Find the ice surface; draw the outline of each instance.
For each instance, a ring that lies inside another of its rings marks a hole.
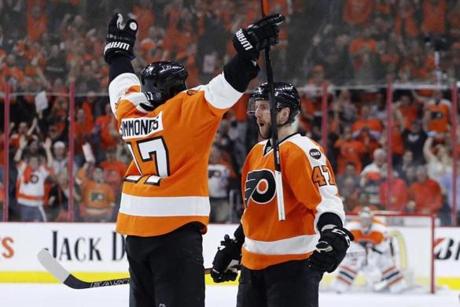
[[[74,290],[58,284],[0,284],[0,299],[2,307],[20,307],[24,306],[43,307],[100,307],[104,306],[117,307],[128,307],[128,286],[119,286],[103,288],[79,290]],[[400,295],[356,293],[339,295],[332,293],[320,293],[320,307],[352,306],[357,307],[389,307],[456,307],[460,306],[458,292],[442,290],[435,295],[427,294],[406,294]],[[233,286],[208,286],[206,294],[206,307],[235,307],[237,287]]]

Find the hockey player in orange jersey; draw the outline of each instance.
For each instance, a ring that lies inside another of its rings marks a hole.
[[[338,270],[338,273],[333,283],[332,288],[337,292],[341,293],[349,290],[356,279],[357,275],[361,272],[365,278],[367,287],[372,291],[380,291],[387,290],[393,293],[397,293],[402,291],[407,287],[406,282],[400,270],[397,268],[392,251],[390,239],[385,224],[375,218],[373,213],[368,207],[364,207],[359,214],[359,221],[353,221],[347,224],[347,228],[353,233],[355,240],[352,244],[344,260]]]
[[[309,138],[296,133],[296,120],[300,110],[300,100],[296,88],[289,83],[277,82],[274,85],[274,97],[277,108],[277,125],[282,168],[282,174],[285,214],[285,220],[278,221],[276,188],[275,187],[273,154],[270,142],[270,104],[268,100],[268,84],[263,84],[254,91],[250,104],[258,126],[260,136],[266,140],[255,145],[249,153],[242,170],[242,188],[245,208],[241,220],[241,224],[235,232],[233,238],[226,236],[214,259],[211,275],[216,283],[236,279],[236,266],[242,264],[237,299],[237,307],[293,307],[318,306],[318,286],[324,272],[333,272],[344,257],[352,236],[343,226],[345,216],[342,202],[338,194],[333,171],[322,147]]]
[[[130,18],[125,25],[121,14],[115,14],[109,24],[104,55],[106,62],[110,65],[109,76],[109,91],[111,107],[116,118],[121,136],[134,158],[125,175],[117,221],[117,232],[126,235],[126,248],[130,274],[130,306],[203,307],[205,287],[202,248],[202,234],[206,232],[209,215],[209,206],[207,169],[209,155],[213,140],[223,114],[237,102],[259,70],[257,61],[261,49],[278,43],[278,26],[285,18],[280,15],[271,15],[255,23],[246,29],[240,29],[233,37],[233,45],[238,53],[223,67],[223,72],[215,77],[206,85],[187,90],[185,83],[187,72],[183,65],[173,62],[154,62],[142,70],[140,80],[134,72],[131,61],[134,57],[133,51],[137,30],[137,22]]]

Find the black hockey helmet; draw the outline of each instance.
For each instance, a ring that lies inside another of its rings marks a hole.
[[[146,95],[150,102],[158,105],[173,97],[178,93],[186,89],[185,79],[189,76],[184,66],[180,63],[167,61],[160,61],[158,62],[154,62],[146,66],[141,72],[141,78],[142,90]]]
[[[274,82],[274,89],[273,91],[276,104],[278,110],[279,110],[287,106],[290,110],[290,114],[288,119],[288,123],[294,122],[295,118],[300,111],[300,97],[297,90],[294,85],[286,82]],[[255,101],[260,100],[269,100],[269,90],[268,83],[263,83],[255,89],[251,95],[251,100],[255,102]]]

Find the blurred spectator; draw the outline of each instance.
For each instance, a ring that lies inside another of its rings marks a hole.
[[[446,21],[447,5],[447,0],[423,0],[423,10],[422,31],[426,33],[437,34],[444,34],[445,32]]]
[[[369,198],[368,199],[369,204],[380,207],[381,206],[380,199],[380,193],[379,191],[381,182],[383,181],[383,174],[386,170],[386,155],[385,150],[381,149],[376,149],[373,154],[373,162],[364,168],[360,175],[360,185],[362,194],[367,194]]]
[[[118,196],[121,188],[121,184],[123,180],[126,171],[128,167],[128,165],[119,159],[118,159],[117,155],[116,148],[111,148],[106,151],[106,159],[100,163],[100,167],[103,169],[104,173],[105,182],[109,184],[112,188],[114,195]]]
[[[407,205],[407,210],[410,212],[425,214],[432,214],[437,215],[442,206],[442,194],[441,189],[438,183],[428,177],[426,167],[424,166],[420,166],[417,168],[416,175],[417,181],[411,184],[409,188],[409,201]]]
[[[453,180],[454,178],[452,169],[450,169],[439,178],[439,183],[442,188],[443,193],[447,199],[449,210],[446,215],[446,220],[449,222],[444,224],[450,224],[451,214],[453,207],[453,199],[454,187]],[[458,226],[460,223],[460,160],[456,160],[457,173],[456,184],[455,188],[456,198],[456,217],[457,221],[456,222]]]
[[[95,122],[94,131],[95,135],[96,133],[96,138],[99,140],[98,145],[100,145],[102,151],[106,151],[108,150],[115,149],[117,144],[120,139],[119,134],[117,130],[116,124],[116,120],[111,110],[110,104],[106,103],[104,109],[104,114],[97,117]]]
[[[370,114],[370,107],[364,104],[361,108],[360,115],[356,121],[352,126],[352,131],[354,136],[359,135],[365,129],[373,139],[378,139],[383,131],[383,127],[381,121],[376,118],[372,118]]]
[[[395,32],[399,37],[404,36],[415,38],[419,33],[419,28],[416,21],[416,15],[415,17],[416,11],[414,6],[414,2],[406,0],[396,1],[395,20]]]
[[[353,124],[357,117],[357,110],[356,105],[352,102],[351,98],[351,94],[349,90],[347,89],[342,89],[339,93],[337,98],[333,105],[333,108],[337,108],[340,115],[340,119],[344,121],[347,124]]]
[[[412,123],[417,120],[418,116],[418,109],[412,97],[409,93],[401,93],[400,97],[394,104],[395,111],[398,122],[401,124],[402,129],[410,129]]]
[[[93,130],[93,123],[89,121],[84,108],[80,108],[76,111],[75,132],[75,137],[74,141],[75,151],[75,160],[78,166],[82,165],[84,160],[83,145],[91,140],[91,134]]]
[[[80,182],[82,198],[80,205],[80,217],[82,221],[89,222],[114,222],[114,215],[115,197],[114,192],[111,186],[104,182],[104,171],[99,167],[95,167],[89,163],[85,163],[83,167],[79,171],[77,176]]]
[[[64,142],[60,141],[58,141],[53,144],[52,148],[53,160],[51,167],[53,171],[54,174],[58,174],[67,172],[68,168],[68,156],[67,158],[68,151],[66,150],[66,146]],[[76,163],[74,163],[73,168],[74,175],[78,171]]]
[[[52,45],[49,54],[47,55],[46,62],[45,70],[44,71],[45,75],[50,83],[54,83],[55,79],[65,79],[67,71],[67,65],[63,50],[60,49],[59,45],[55,44],[56,45]]]
[[[362,159],[364,155],[369,152],[365,145],[361,142],[353,138],[351,128],[350,126],[345,126],[343,134],[343,138],[338,139],[334,146],[338,149],[337,166],[338,164],[337,173],[339,175],[345,171],[345,167],[349,164],[354,165],[356,172],[360,173],[362,169]]]
[[[69,211],[68,213],[69,205],[69,183],[68,174],[65,170],[57,174],[56,178],[56,182],[50,190],[48,196],[48,201],[45,210],[48,220],[48,221],[61,222],[65,222],[69,221]],[[76,184],[73,191],[74,203],[77,204],[81,199],[79,189]]]
[[[11,144],[13,150],[19,148],[19,143],[21,138],[23,138],[28,141],[32,134],[35,129],[37,122],[35,119],[31,127],[28,126],[27,122],[22,121],[20,122],[19,123],[17,127],[17,131],[13,133],[10,137],[10,146]],[[15,124],[13,121],[13,126],[15,126]]]
[[[347,0],[343,9],[343,20],[348,24],[353,26],[360,25],[366,25],[373,11],[374,7],[374,1],[370,0]]]
[[[449,131],[449,122],[450,110],[451,104],[449,100],[443,99],[441,91],[433,91],[433,99],[425,100],[424,123],[425,130],[429,133],[429,132],[440,133],[445,133]]]
[[[231,208],[228,198],[229,180],[231,171],[225,163],[222,156],[220,149],[215,146],[212,146],[208,168],[208,183],[211,208],[210,219],[211,222],[222,223],[230,221],[233,208]]]
[[[40,39],[47,29],[47,24],[48,20],[45,8],[44,2],[40,3],[35,1],[28,1],[27,14],[27,26],[28,38],[32,41],[37,41]]]
[[[26,222],[38,221],[45,222],[46,218],[43,206],[44,206],[46,198],[46,181],[50,178],[51,170],[47,167],[45,165],[44,161],[37,155],[31,155],[23,160],[17,160],[18,177],[16,185],[17,186],[16,195],[19,211],[20,220]]]
[[[417,166],[413,158],[413,154],[412,151],[406,150],[403,155],[401,163],[397,165],[395,165],[395,171],[399,174],[397,175],[407,183],[409,182],[407,174],[408,171],[409,173],[409,168],[412,168]]]
[[[344,202],[345,207],[347,212],[352,211],[355,207],[359,205],[360,180],[355,166],[353,163],[348,163],[345,168],[344,173],[337,175],[336,180],[337,185],[339,193]]]
[[[383,171],[381,176],[385,179],[380,185],[379,189],[380,201],[383,206],[385,210],[400,212],[404,212],[407,204],[408,198],[408,188],[404,180],[400,178],[397,172],[393,172],[393,175],[391,179],[387,178],[387,172]],[[388,199],[389,195],[391,196],[389,200]],[[389,193],[391,188],[391,194]]]
[[[425,162],[425,159],[423,154],[423,150],[425,142],[428,136],[422,128],[421,124],[417,119],[410,124],[410,129],[404,129],[402,133],[403,142],[404,144],[404,148],[412,152],[413,160],[415,164],[421,164]]]
[[[438,180],[442,176],[452,169],[452,162],[451,155],[448,150],[446,146],[442,144],[438,144],[433,146],[434,141],[434,137],[428,137],[424,145],[423,150],[424,156],[427,163],[426,164],[428,176],[433,179]]]

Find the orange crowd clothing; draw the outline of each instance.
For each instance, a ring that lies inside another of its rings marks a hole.
[[[377,48],[377,42],[373,39],[369,39],[358,37],[351,41],[349,48],[349,51],[351,55],[355,55],[359,54],[365,49],[366,49],[373,53],[376,52]]]
[[[106,150],[115,148],[119,140],[119,135],[117,131],[117,124],[115,119],[110,114],[99,116],[96,120],[95,125],[100,128],[99,133],[100,135],[102,148]]]
[[[371,225],[368,229],[364,229],[362,225],[358,221],[354,221],[347,224],[347,229],[353,234],[355,243],[370,243],[373,245],[378,245],[384,241],[387,233],[387,229],[385,225],[381,222],[378,219],[374,218]]]
[[[392,136],[391,152],[394,154],[402,156],[404,152],[404,143],[402,137],[401,130],[398,124],[395,123],[392,128],[391,134]]]
[[[153,11],[152,8],[147,8],[143,7],[140,5],[134,5],[133,9],[133,13],[136,17],[136,21],[138,22],[138,37],[139,41],[147,37],[148,35],[149,28],[154,24],[155,20],[155,16]]]
[[[111,161],[105,160],[107,161],[103,161],[100,165],[104,170],[105,171],[109,172],[110,171],[115,171],[120,177],[124,177],[125,171],[126,173],[127,166],[126,164],[120,161],[116,160]]]
[[[375,133],[380,133],[383,131],[383,127],[381,121],[377,119],[373,119],[372,118],[368,119],[358,119],[352,126],[352,132],[354,133],[363,129],[364,128],[369,128],[370,132]]]
[[[432,0],[424,0],[423,5],[423,16],[422,29],[424,32],[438,34],[442,34],[445,32],[446,22],[447,5],[446,0],[441,0],[435,1],[438,3],[432,3]]]
[[[419,34],[419,30],[414,16],[415,12],[415,8],[408,6],[399,8],[395,17],[395,33],[399,36],[406,36],[414,38]]]
[[[446,104],[441,102],[437,104],[431,103],[427,105],[426,110],[429,114],[428,121],[428,131],[434,131],[440,133],[448,132],[449,128],[449,106]]]
[[[351,25],[358,25],[366,23],[371,15],[372,11],[373,11],[374,1],[370,0],[347,0],[343,9],[343,20],[347,23]]]
[[[110,216],[114,206],[115,202],[115,196],[112,188],[109,184],[105,183],[99,183],[95,181],[89,179],[85,179],[82,183],[82,204],[80,207],[80,214],[83,218],[88,217]]]
[[[400,112],[403,118],[404,126],[405,129],[410,129],[411,126],[414,121],[417,120],[418,116],[418,110],[416,105],[412,104],[408,105],[401,105],[398,109]]]
[[[46,15],[42,12],[40,16],[36,17],[35,17],[30,14],[28,14],[27,19],[27,30],[28,38],[32,41],[37,41],[41,39],[42,35],[46,32],[47,28],[47,24],[48,20]]]
[[[423,183],[416,182],[411,185],[409,189],[409,199],[415,201],[415,213],[424,213],[437,214],[442,205],[442,194],[441,189],[438,183],[433,180],[428,178]]]
[[[362,162],[361,162],[363,155],[367,152],[365,145],[361,142],[357,140],[344,140],[340,139],[335,143],[335,147],[339,150],[338,159],[337,157],[338,162],[338,166],[337,173],[342,175],[348,163],[353,163],[358,173],[362,171]]]
[[[273,153],[267,141],[260,142],[253,147],[248,156],[242,169],[242,187],[245,209],[241,219],[245,236],[245,240],[242,250],[242,264],[249,269],[254,270],[264,269],[269,266],[293,260],[307,259],[314,250],[318,240],[319,235],[316,225],[320,215],[326,212],[337,214],[344,222],[345,216],[342,202],[338,193],[332,168],[321,147],[310,139],[299,134],[294,134],[283,140],[279,146],[283,169],[282,176],[284,203],[286,219],[282,221],[278,220],[277,198],[275,185]]]
[[[393,178],[391,181],[391,196],[388,207],[387,203],[389,188],[388,180],[387,180],[380,184],[379,191],[380,199],[381,203],[385,208],[386,210],[403,212],[406,207],[408,199],[408,188],[404,180],[397,178]]]
[[[117,221],[117,231],[122,234],[147,237],[165,234],[191,222],[198,222],[202,224],[204,233],[208,223],[210,208],[208,193],[208,163],[210,150],[222,117],[226,111],[236,103],[242,94],[234,89],[225,79],[223,74],[218,75],[206,85],[181,92],[151,112],[144,110],[140,104],[147,103],[146,97],[140,90],[140,80],[134,73],[125,73],[116,77],[109,85],[111,107],[117,119],[120,135],[134,157],[126,172],[122,190],[120,208]]]

